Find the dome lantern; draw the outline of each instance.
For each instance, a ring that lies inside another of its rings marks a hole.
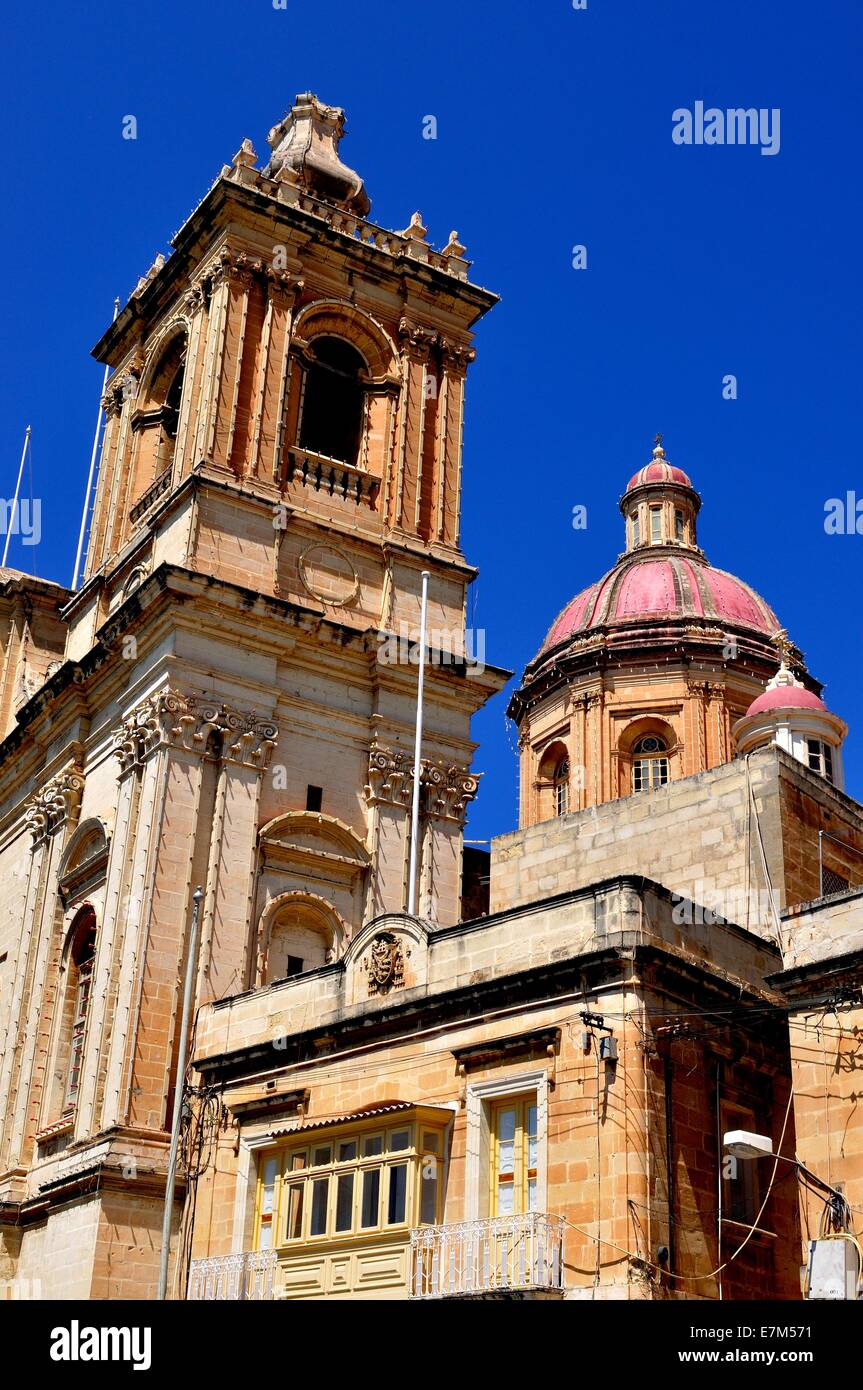
[[[661,434],[657,434],[650,462],[633,475],[619,504],[626,523],[626,551],[631,552],[648,546],[697,551],[696,518],[701,504],[701,500],[688,475],[669,461],[665,453]]]

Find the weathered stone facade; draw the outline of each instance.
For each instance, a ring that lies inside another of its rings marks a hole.
[[[521,828],[492,842],[489,912],[462,913],[483,900],[485,865],[474,852],[463,894],[463,823],[478,786],[469,721],[508,673],[461,657],[470,569],[459,545],[463,399],[474,325],[496,298],[472,283],[457,234],[435,252],[418,213],[401,233],[371,224],[364,181],[340,159],[344,114],[305,93],[270,133],[271,158],[262,170],[246,140],[96,347],[113,370],[85,581],[75,594],[7,571],[0,587],[0,1289],[14,1297],[154,1297],[185,974],[193,970],[195,1023],[174,1223],[172,1296],[298,1299],[496,1297],[624,1299],[798,1297],[801,1225],[794,1185],[725,1171],[722,1133],[755,1128],[863,1201],[856,1075],[859,1037],[859,892],[825,896],[825,883],[860,883],[863,807],[774,745],[735,758],[732,725],[775,668],[772,613],[733,578],[708,569],[694,542],[698,494],[658,447],[623,498],[631,554],[592,601],[609,630],[642,570],[674,581],[675,614],[638,635],[575,637],[578,614],[531,666],[513,705],[523,744]],[[623,729],[669,736],[667,781],[632,792],[634,750]],[[412,757],[422,572],[429,572],[431,641],[419,768]],[[419,863],[418,911],[407,912],[411,850]],[[199,948],[190,959],[193,895],[200,884]],[[560,745],[570,770],[547,777],[549,750]],[[413,794],[418,793],[419,843],[410,844]]]

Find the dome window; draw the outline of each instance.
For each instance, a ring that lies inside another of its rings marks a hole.
[[[661,542],[662,538],[662,519],[661,508],[657,507],[650,507],[650,536],[651,544],[657,544]]]
[[[685,538],[684,527],[684,519],[683,512],[679,509],[675,509],[675,539],[680,542],[683,542]]]
[[[653,789],[668,783],[669,773],[668,747],[665,740],[655,735],[648,735],[638,740],[633,748],[632,781],[633,793]]]
[[[640,527],[638,511],[636,510],[631,513],[631,524],[632,546],[637,547],[640,543]]]

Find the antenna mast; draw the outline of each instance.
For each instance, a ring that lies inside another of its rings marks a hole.
[[[0,565],[6,566],[7,559],[12,535],[18,522],[18,514],[20,503],[20,494],[24,465],[30,443],[31,433],[31,427],[29,424],[26,428],[14,497],[8,520],[5,541]]]

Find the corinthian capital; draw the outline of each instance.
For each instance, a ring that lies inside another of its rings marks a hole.
[[[77,817],[84,786],[83,772],[79,764],[73,764],[48,781],[33,797],[26,808],[25,818],[32,837],[32,849],[36,848],[68,822]]]

